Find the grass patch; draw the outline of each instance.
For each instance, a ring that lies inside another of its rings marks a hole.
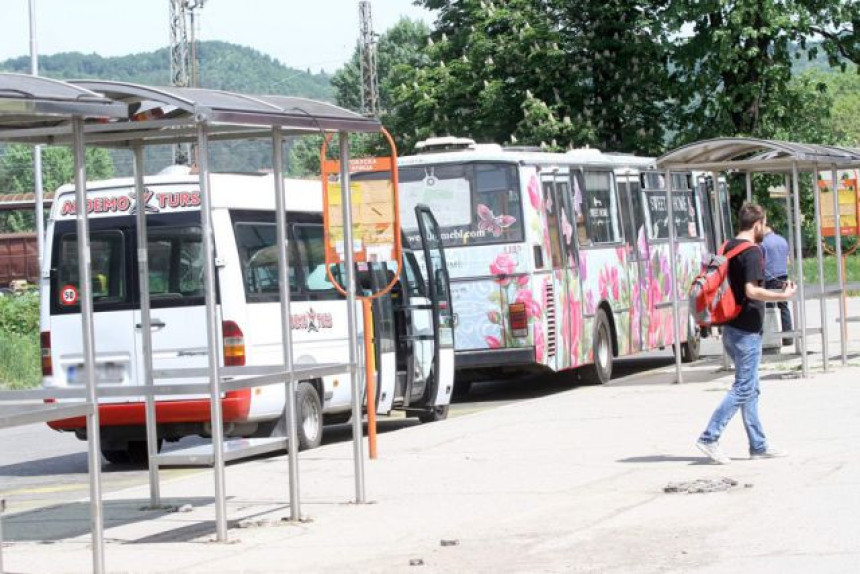
[[[845,283],[860,282],[860,254],[850,256],[846,259],[845,274]],[[803,262],[804,281],[808,284],[813,283],[817,284],[819,275],[818,271],[818,263],[816,258],[806,258]],[[837,259],[833,256],[826,256],[824,259],[824,275],[825,283],[833,285],[837,284]]]
[[[38,334],[23,335],[6,331],[0,331],[0,387],[10,389],[25,389],[37,387],[41,384],[41,370],[39,352]]]

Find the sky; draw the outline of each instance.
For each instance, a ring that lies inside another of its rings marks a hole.
[[[288,66],[300,69],[335,71],[351,56],[358,38],[358,0],[205,0],[204,8],[197,13],[197,39],[202,40],[221,40],[250,47],[275,58]],[[139,0],[133,3],[126,0],[33,0],[36,6],[37,41],[39,55],[73,51],[112,56],[155,50],[169,44],[169,0]],[[29,0],[0,0],[0,60],[29,54]],[[411,0],[371,0],[374,32],[382,33],[403,16],[433,24],[433,13],[414,6]]]

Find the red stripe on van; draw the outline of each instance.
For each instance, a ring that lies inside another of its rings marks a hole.
[[[174,423],[207,422],[211,419],[210,403],[207,399],[181,401],[157,401],[156,406],[156,419],[158,423]],[[99,405],[100,426],[145,426],[145,403],[112,403]],[[228,392],[222,401],[223,422],[241,422],[247,420],[251,404],[251,388]],[[86,427],[86,417],[76,417],[47,423],[51,428],[57,430],[72,430]]]

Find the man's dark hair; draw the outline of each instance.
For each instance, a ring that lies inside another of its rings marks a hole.
[[[765,219],[765,211],[760,205],[753,203],[745,202],[740,209],[739,214],[739,219],[740,231],[750,231],[756,223]]]

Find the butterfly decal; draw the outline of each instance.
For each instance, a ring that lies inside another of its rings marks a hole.
[[[516,222],[516,218],[509,215],[503,215],[495,216],[490,208],[483,204],[478,204],[477,209],[477,213],[480,219],[478,223],[478,230],[492,232],[494,237],[500,237],[504,229],[508,228]]]

